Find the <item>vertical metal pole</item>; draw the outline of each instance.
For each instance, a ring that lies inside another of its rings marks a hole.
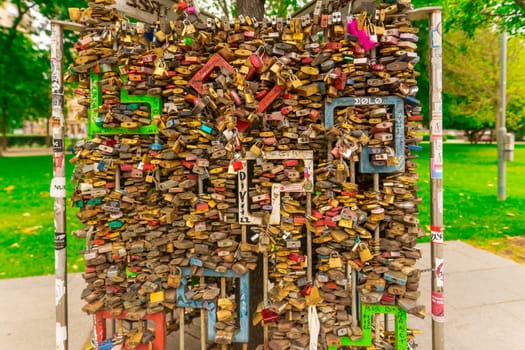
[[[352,311],[352,325],[356,327],[358,322],[357,311],[357,302],[358,304],[357,295],[357,284],[358,280],[357,277],[358,271],[350,267],[351,271],[351,288],[352,307],[351,305]],[[356,183],[355,164],[353,157],[350,160],[350,181],[353,185]],[[351,3],[349,6],[351,7]]]
[[[207,348],[207,324],[206,320],[207,316],[207,312],[208,311],[203,308],[201,308],[200,313],[200,334],[201,338],[200,340],[201,350],[206,350]],[[205,283],[205,279],[202,275],[199,280],[200,286],[203,286]]]
[[[200,335],[201,337],[200,342],[201,346],[201,350],[206,350],[207,334],[207,324],[205,319],[207,315],[207,311],[203,308],[201,308],[200,311]],[[198,188],[199,200],[202,200],[203,192],[203,178],[200,174],[198,180]],[[205,280],[204,276],[201,276],[199,280],[200,286],[201,287],[205,284]]]
[[[186,308],[183,307],[179,308],[179,349],[186,349],[185,346],[185,309]]]
[[[375,227],[374,236],[374,245],[373,250],[375,254],[380,254],[380,229],[379,224]],[[375,323],[375,344],[378,344],[381,339],[380,324],[380,315],[376,314],[374,317]],[[373,190],[378,196],[379,190],[379,173],[373,173]]]
[[[506,200],[506,169],[505,152],[506,124],[506,83],[507,49],[507,34],[505,31],[501,33],[501,47],[500,70],[500,110],[498,114],[499,120],[499,126],[497,135],[498,151],[498,200]]]
[[[268,258],[268,252],[265,246],[263,254],[263,308],[269,307],[268,306],[268,277],[269,279],[268,273],[269,275],[268,266],[269,261]],[[264,348],[268,348],[269,340],[268,325],[266,324],[263,325],[263,330]]]
[[[62,60],[63,54],[63,31],[61,25],[52,22],[51,47],[51,78],[52,100],[52,116],[51,121],[53,141],[53,178],[51,184],[51,195],[54,199],[54,216],[55,266],[55,295],[56,317],[56,350],[68,350],[67,293],[66,235],[66,209],[65,200],[66,196],[64,130],[64,111],[63,64]]]
[[[242,225],[241,238],[242,243],[246,243],[247,237],[247,225]],[[242,350],[247,350],[248,348],[248,343],[243,343],[242,346]]]
[[[226,281],[225,277],[221,277],[220,280],[220,292],[221,298],[226,298]],[[220,347],[221,350],[225,350],[227,349],[227,345],[226,344],[222,344]]]
[[[312,260],[312,233],[311,231],[308,227],[307,230],[307,279],[313,283]],[[309,192],[307,193],[306,194],[306,216],[309,217],[311,216],[311,193]]]
[[[430,141],[431,203],[431,230],[442,233],[443,221],[443,176],[442,161],[443,157],[442,144],[442,81],[442,22],[441,9],[430,12],[430,115]],[[432,350],[444,350],[444,291],[443,268],[444,264],[442,235],[433,235],[431,247],[432,281]]]
[[[374,245],[373,249],[375,254],[379,254],[380,252],[380,229],[379,225],[377,225],[374,231]],[[379,173],[373,173],[373,190],[378,196],[379,190]]]
[[[206,318],[207,312],[203,307],[200,312],[201,314],[201,350],[206,350],[206,346],[207,334],[205,318]],[[201,175],[199,175],[199,201],[202,200],[202,196],[204,195],[204,182]],[[204,280],[204,276],[201,276],[199,279],[200,288],[204,285],[205,281]]]

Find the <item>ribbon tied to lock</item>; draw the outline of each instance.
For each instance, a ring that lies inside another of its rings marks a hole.
[[[358,43],[367,51],[368,51],[379,45],[377,38],[377,36],[373,30],[373,25],[368,21],[366,17],[367,13],[362,11],[357,20],[355,17],[351,16],[349,21],[347,23],[347,32],[358,39]]]

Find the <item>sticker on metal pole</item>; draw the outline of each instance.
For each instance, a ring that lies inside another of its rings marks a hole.
[[[445,307],[444,294],[442,293],[437,292],[433,291],[431,297],[431,301],[432,319],[436,322],[442,323],[445,322],[445,310],[444,312]]]
[[[439,289],[444,287],[444,259],[438,258],[436,256],[435,261],[435,273],[436,285]]]
[[[431,226],[431,242],[436,244],[440,244],[444,243],[444,227],[442,226]]]
[[[66,198],[66,181],[65,177],[56,177],[52,179],[50,191],[50,196],[53,198]]]

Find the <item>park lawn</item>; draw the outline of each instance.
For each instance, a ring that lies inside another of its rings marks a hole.
[[[525,144],[516,145],[514,161],[506,163],[506,188],[507,200],[498,202],[497,146],[484,144],[474,145],[463,143],[444,143],[443,187],[445,240],[460,239],[477,246],[511,258],[525,264],[525,243],[523,248],[519,249],[512,247],[512,253],[508,252],[510,246],[515,246],[517,242],[522,242],[516,236],[525,235],[525,181],[523,177],[525,173]],[[430,230],[430,215],[429,144],[423,144],[423,151],[419,153],[417,161],[420,175],[420,194],[423,198],[423,203],[420,207],[420,220],[426,231]]]
[[[0,157],[0,278],[7,278],[50,274],[54,274],[54,223],[53,200],[49,194],[53,165],[51,156],[30,156],[28,157]],[[83,270],[83,258],[76,253],[83,248],[84,242],[68,234],[68,269],[72,272]],[[69,233],[81,227],[80,222],[75,218],[76,208],[70,208],[68,199],[67,203],[67,229]],[[66,164],[68,182],[74,167]],[[68,194],[72,192],[73,184],[68,183]]]
[[[460,239],[497,252],[514,242],[507,238],[525,234],[525,182],[522,177],[525,172],[525,145],[517,145],[514,162],[507,163],[507,201],[497,201],[497,150],[495,145],[444,144],[444,213],[445,239],[449,240]],[[50,274],[54,274],[54,245],[53,200],[49,195],[49,188],[52,175],[52,158],[48,156],[33,156],[35,157],[0,158],[0,278],[8,278]],[[424,144],[418,160],[420,176],[420,195],[423,199],[423,203],[420,207],[420,219],[425,231],[429,232],[429,210],[430,206],[428,165],[429,153],[429,144]],[[83,271],[83,258],[77,252],[83,248],[84,242],[73,237],[70,232],[81,227],[75,216],[78,209],[68,207],[67,213],[68,249],[68,268],[70,272]],[[68,181],[74,167],[67,164]],[[72,191],[73,185],[68,182],[68,194]]]

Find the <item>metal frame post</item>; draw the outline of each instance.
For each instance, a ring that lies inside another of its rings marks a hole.
[[[430,63],[430,159],[431,187],[431,229],[432,237],[431,241],[432,291],[431,297],[432,303],[432,350],[444,350],[444,323],[445,319],[444,312],[444,283],[443,228],[443,145],[442,106],[442,7],[426,7],[411,11],[408,15],[409,20],[418,20],[428,18],[430,31],[429,35]]]
[[[51,70],[52,116],[51,120],[53,143],[53,178],[51,183],[50,194],[54,199],[54,231],[55,253],[55,296],[56,318],[56,350],[68,350],[67,276],[66,201],[65,155],[64,132],[64,97],[63,74],[63,29],[80,30],[83,26],[73,23],[57,21],[51,21],[51,56],[50,60]]]
[[[501,35],[500,82],[500,110],[498,114],[499,122],[497,125],[499,125],[497,134],[498,154],[498,200],[502,201],[506,199],[506,166],[505,153],[506,125],[506,88],[507,54],[507,34],[504,30]]]
[[[432,349],[437,350],[444,350],[444,277],[443,234],[443,167],[442,100],[442,22],[441,10],[435,10],[430,13],[430,124],[430,141],[431,203],[431,225],[432,231],[438,234],[432,236],[431,249],[431,264],[433,273],[432,280]]]
[[[53,141],[53,177],[51,185],[51,195],[54,199],[54,224],[55,254],[55,295],[56,317],[56,350],[68,350],[68,344],[67,291],[67,275],[66,208],[65,201],[66,197],[64,129],[64,111],[63,64],[62,60],[63,52],[63,32],[61,24],[51,23],[52,37],[51,51],[51,78],[52,100],[52,116],[51,120]]]

